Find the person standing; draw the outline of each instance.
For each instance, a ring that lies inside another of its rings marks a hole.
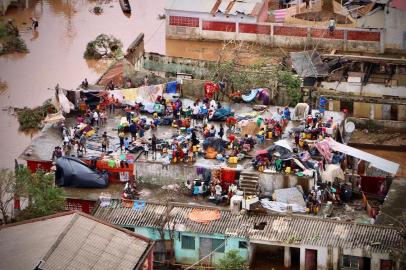
[[[115,99],[114,94],[113,94],[110,99],[109,102],[109,104],[110,114],[115,113]]]
[[[224,129],[223,124],[220,124],[220,126],[218,134],[221,139],[222,139],[222,138],[224,134]]]
[[[32,26],[33,30],[36,30],[38,28],[39,24],[38,20],[36,18],[32,17],[31,16]]]
[[[154,161],[156,158],[156,153],[157,147],[156,149],[157,143],[157,139],[154,133],[152,136],[151,142],[152,150],[152,154]]]
[[[99,126],[99,122],[100,118],[99,120],[99,115],[97,111],[96,110],[93,112],[93,116],[94,122],[97,126]]]
[[[197,125],[197,121],[200,110],[200,108],[197,103],[194,103],[192,110],[192,127],[195,127]]]
[[[148,160],[148,158],[149,148],[148,143],[145,143],[143,148],[144,150],[144,154]]]
[[[124,146],[124,139],[125,135],[123,131],[124,130],[120,130],[118,136],[119,136],[120,146],[120,151],[122,151]]]
[[[107,136],[107,134],[105,131],[102,136],[102,152],[106,152],[107,154],[107,150],[109,146],[109,140]]]
[[[86,153],[86,141],[87,141],[86,137],[84,133],[82,133],[82,135],[80,137],[79,142],[78,153],[79,155],[79,151],[83,151],[86,155],[87,151]]]

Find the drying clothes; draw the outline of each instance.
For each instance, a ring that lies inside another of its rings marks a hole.
[[[328,163],[331,163],[333,155],[329,144],[325,141],[321,141],[321,142],[316,143],[316,145],[315,145],[320,154],[326,159]]]
[[[166,93],[171,94],[176,94],[177,86],[177,81],[171,81],[173,82],[168,82],[166,85]]]

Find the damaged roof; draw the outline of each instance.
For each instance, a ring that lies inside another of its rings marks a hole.
[[[194,1],[188,0],[167,0],[165,6],[164,10],[175,10],[180,11],[195,12],[210,13],[213,7],[216,3],[218,1],[214,0],[192,0]]]
[[[328,76],[329,66],[321,60],[320,54],[316,51],[305,51],[303,52],[291,52],[290,54],[293,66],[296,72],[299,76],[303,78],[308,77],[315,77],[315,78]]]
[[[274,242],[321,246],[338,246],[344,248],[364,248],[368,246],[375,252],[386,252],[401,247],[403,239],[396,229],[389,227],[365,225],[297,215],[272,214],[266,215],[234,213],[228,209],[221,209],[196,205],[170,203],[166,205],[146,203],[145,208],[136,210],[122,207],[119,201],[115,200],[110,206],[104,207],[99,206],[95,212],[95,216],[121,226],[154,227],[163,226],[156,223],[164,212],[168,211],[170,218],[169,222],[174,225],[176,231],[204,234],[219,234],[227,236],[248,238],[253,242]],[[212,221],[207,224],[198,223],[190,219],[189,214],[195,209],[217,209],[220,213],[220,219]],[[263,230],[253,228],[260,223],[264,226]],[[133,214],[139,218],[134,219],[130,218]]]
[[[152,247],[153,241],[121,228],[109,224],[81,212],[70,211],[72,212],[64,212],[54,215],[12,224],[0,228],[0,269],[40,269],[137,269],[141,268],[148,250]]]
[[[210,13],[214,15],[216,13],[222,13],[226,15],[243,15],[255,17],[259,15],[261,8],[263,4],[263,0],[241,0],[239,1],[229,0],[172,0],[166,0],[165,10],[175,10],[180,11],[195,12]]]

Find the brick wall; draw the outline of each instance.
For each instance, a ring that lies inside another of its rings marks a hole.
[[[235,23],[227,22],[209,21],[203,21],[202,29],[204,30],[215,31],[234,32],[236,31],[236,25]]]
[[[335,39],[344,39],[344,31],[342,30],[336,30],[332,32],[330,32],[327,28],[325,29],[315,29],[311,28],[310,30],[310,34],[312,38],[316,38]]]
[[[269,35],[271,31],[270,26],[264,25],[250,24],[244,23],[240,23],[239,26],[239,32],[242,33],[262,34],[266,34]]]
[[[194,27],[199,27],[199,18],[192,17],[176,16],[170,16],[169,21],[169,25],[177,26]]]
[[[307,28],[294,27],[276,26],[274,28],[274,35],[285,36],[289,36],[306,37],[307,35]]]
[[[348,34],[348,40],[352,40],[369,41],[380,41],[380,33],[378,32],[369,32],[353,31],[349,31]]]

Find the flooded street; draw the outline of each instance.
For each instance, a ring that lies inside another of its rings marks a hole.
[[[0,79],[7,83],[7,90],[0,94],[0,106],[2,110],[0,114],[0,147],[2,151],[0,158],[0,167],[13,167],[13,161],[31,141],[30,137],[17,132],[18,124],[15,117],[10,116],[5,109],[11,106],[15,107],[34,106],[39,105],[54,93],[47,88],[53,88],[58,82],[62,88],[69,89],[76,88],[85,77],[92,83],[104,72],[109,62],[86,61],[82,56],[87,43],[101,33],[112,34],[123,42],[124,50],[142,31],[145,35],[145,46],[147,51],[165,53],[165,25],[164,20],[158,20],[158,14],[163,14],[164,0],[147,1],[135,0],[130,1],[133,13],[129,16],[123,14],[118,1],[95,1],[75,0],[69,1],[55,0],[53,1],[29,1],[29,8],[10,8],[5,16],[0,17],[3,21],[11,18],[15,21],[30,52],[26,54],[15,54],[0,57]],[[36,17],[39,21],[38,31],[27,29],[30,22],[30,17]],[[97,3],[101,3],[104,12],[100,15],[96,15],[90,11]]]

